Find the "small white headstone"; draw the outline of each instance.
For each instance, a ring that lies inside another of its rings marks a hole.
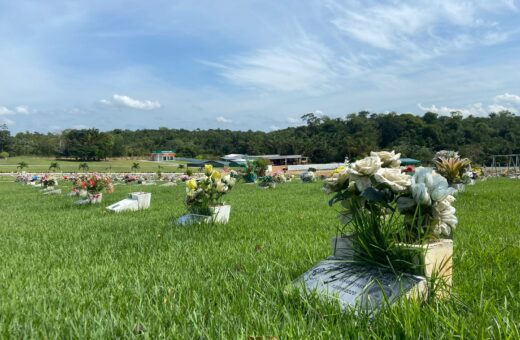
[[[151,193],[139,192],[133,192],[135,193],[130,193],[128,198],[111,205],[107,207],[107,209],[115,212],[130,211],[134,211],[147,209],[150,207],[151,199]]]
[[[63,192],[62,191],[61,189],[54,189],[50,190],[47,190],[42,193],[45,195],[59,195]]]
[[[118,202],[107,207],[106,209],[109,210],[116,212],[129,211],[135,211],[139,210],[138,204],[137,200],[129,199],[125,199]]]
[[[175,222],[176,223],[180,225],[185,225],[200,224],[202,223],[211,221],[211,217],[209,216],[194,214],[186,214],[177,219]]]

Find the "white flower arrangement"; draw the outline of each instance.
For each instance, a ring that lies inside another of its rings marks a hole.
[[[198,179],[193,178],[188,180],[186,183],[186,203],[190,212],[202,215],[210,216],[212,214],[211,207],[221,204],[223,196],[235,185],[236,179],[230,176],[229,174],[224,176],[219,172],[213,169],[213,166],[209,165],[205,165],[204,176]]]
[[[308,183],[315,182],[316,180],[316,176],[314,172],[312,171],[307,171],[300,174],[300,180],[304,183]]]
[[[329,204],[340,202],[343,208],[339,217],[343,224],[351,221],[357,209],[363,209],[379,215],[383,218],[394,211],[399,211],[404,217],[404,225],[408,240],[417,240],[425,236],[437,238],[450,238],[457,223],[455,209],[452,205],[455,199],[452,195],[455,190],[450,188],[446,179],[431,169],[425,168],[418,168],[413,177],[401,171],[400,166],[400,154],[393,152],[381,151],[383,152],[373,152],[367,157],[335,170],[330,178],[325,181],[324,190],[328,193],[335,193]]]
[[[288,181],[287,177],[285,175],[282,171],[279,171],[274,174],[273,179],[275,183],[284,183]]]

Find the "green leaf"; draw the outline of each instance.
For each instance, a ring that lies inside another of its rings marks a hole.
[[[385,202],[385,195],[381,192],[371,187],[366,189],[361,193],[361,196],[367,199],[367,201],[372,202]]]

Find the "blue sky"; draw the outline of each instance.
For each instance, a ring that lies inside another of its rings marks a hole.
[[[7,123],[11,131],[59,131],[66,128],[96,127],[102,130],[155,128],[162,127],[196,129],[214,128],[271,130],[300,124],[299,117],[309,111],[336,117],[361,110],[410,112],[421,114],[429,110],[445,114],[454,110],[481,116],[504,109],[520,113],[520,0],[338,1],[330,0],[241,1],[127,0],[52,1],[0,0],[0,123]]]

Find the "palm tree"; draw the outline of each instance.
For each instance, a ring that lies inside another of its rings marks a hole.
[[[20,169],[21,171],[25,168],[28,168],[29,165],[24,161],[22,161],[18,163],[17,169]]]
[[[51,162],[50,166],[49,167],[49,171],[53,171],[53,172],[59,169],[61,169],[59,163],[57,162]]]
[[[80,170],[85,171],[83,172],[88,172],[89,168],[89,167],[87,163],[81,163],[78,168]]]
[[[131,171],[134,172],[135,172],[140,169],[140,163],[138,162],[134,162],[131,168]]]

